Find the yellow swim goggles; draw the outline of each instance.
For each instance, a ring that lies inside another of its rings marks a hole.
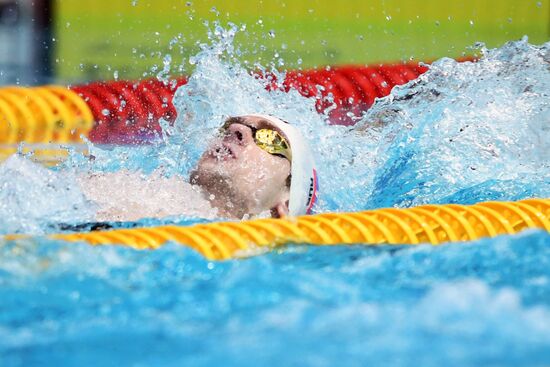
[[[252,126],[245,124],[240,121],[232,121],[230,118],[219,131],[223,133],[232,123],[238,123],[246,126],[251,129],[255,144],[260,148],[270,154],[275,155],[281,155],[291,161],[292,159],[291,151],[289,145],[286,140],[278,131],[268,128],[264,128],[258,129]]]
[[[260,148],[270,154],[277,155],[281,155],[291,161],[291,152],[288,144],[286,140],[278,131],[266,128],[258,129],[249,126],[252,130],[254,138],[255,144]]]

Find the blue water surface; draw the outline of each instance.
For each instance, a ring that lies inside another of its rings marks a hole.
[[[0,366],[32,366],[37,365],[80,366],[221,366],[332,366],[336,365],[447,366],[544,366],[550,359],[550,234],[538,231],[529,231],[518,235],[442,246],[392,247],[339,246],[323,247],[293,246],[258,257],[221,262],[209,262],[184,246],[170,245],[155,251],[138,251],[121,247],[95,247],[42,240],[3,244],[0,248]]]

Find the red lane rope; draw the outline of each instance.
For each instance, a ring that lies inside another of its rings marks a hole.
[[[354,123],[353,116],[358,116],[372,106],[375,99],[388,95],[394,86],[405,84],[428,70],[427,66],[414,63],[400,64],[384,64],[368,66],[343,66],[301,71],[289,71],[281,84],[273,74],[257,74],[258,78],[266,81],[268,91],[279,88],[287,92],[294,89],[304,96],[317,98],[316,105],[318,111],[323,112],[330,108],[329,117],[331,123],[349,125]],[[161,130],[159,123],[161,118],[173,123],[177,114],[172,102],[176,89],[188,81],[183,77],[165,83],[152,78],[138,82],[96,82],[70,88],[82,97],[90,107],[95,119],[96,124],[89,137],[93,142],[108,143],[130,143],[146,141],[157,135]],[[459,61],[471,61],[466,58]]]

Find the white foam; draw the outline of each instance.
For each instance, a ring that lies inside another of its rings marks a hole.
[[[43,233],[43,227],[46,222],[61,222],[88,221],[93,220],[94,212],[94,207],[86,198],[76,183],[74,175],[69,171],[56,171],[46,168],[19,155],[13,155],[0,165],[0,233],[31,233],[36,234]]]
[[[126,170],[111,173],[93,173],[79,177],[78,181],[87,198],[97,204],[99,208],[96,215],[96,220],[103,221],[134,221],[144,218],[160,218],[170,216],[182,216],[208,218],[212,219],[216,217],[217,212],[202,195],[199,188],[188,183],[182,177],[177,175],[166,177],[158,170],[149,175]]]

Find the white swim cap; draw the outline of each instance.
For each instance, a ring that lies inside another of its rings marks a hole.
[[[317,198],[318,188],[318,181],[313,154],[307,141],[296,127],[273,116],[257,114],[251,114],[247,116],[259,117],[266,120],[283,133],[290,147],[292,159],[291,162],[291,177],[289,207],[289,216],[296,216],[306,214],[310,214]]]

